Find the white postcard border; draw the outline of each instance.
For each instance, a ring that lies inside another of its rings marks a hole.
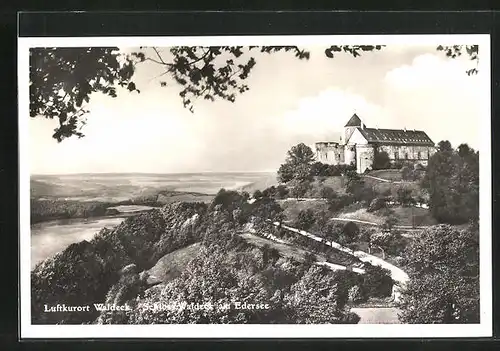
[[[492,336],[492,236],[491,179],[491,91],[490,34],[449,35],[351,35],[333,36],[329,35],[281,36],[214,36],[136,37],[18,38],[19,149],[20,257],[20,337],[45,339],[58,338],[327,338],[374,338],[485,337]],[[235,45],[320,45],[327,46],[333,43],[340,45],[415,45],[439,45],[478,44],[480,52],[479,70],[489,74],[482,74],[484,89],[484,102],[482,111],[480,161],[480,324],[442,325],[417,325],[413,324],[379,325],[268,325],[189,325],[31,325],[30,278],[30,216],[29,117],[29,47],[115,46],[120,47],[148,46]]]

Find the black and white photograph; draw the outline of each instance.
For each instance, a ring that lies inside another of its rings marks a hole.
[[[361,36],[23,38],[19,39],[19,99],[21,218],[21,330],[26,336],[47,337],[376,337],[487,336],[491,334],[491,239],[490,52],[488,35],[369,35]]]

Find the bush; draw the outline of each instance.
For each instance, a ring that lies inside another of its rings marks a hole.
[[[289,191],[287,187],[283,185],[278,185],[276,188],[276,198],[281,199],[283,199],[287,197],[289,193]]]
[[[366,272],[363,276],[363,289],[365,297],[387,297],[392,295],[393,281],[390,274],[390,271],[377,265],[372,265],[368,263],[365,263],[365,270]]]
[[[306,209],[308,210],[304,210],[300,211],[295,225],[298,228],[304,230],[309,230],[315,222],[316,221],[314,213],[314,211],[310,209]]]
[[[308,181],[304,181],[294,180],[293,183],[293,187],[291,190],[291,195],[298,199],[302,197],[304,197],[307,192],[307,191],[311,189],[311,183]]]
[[[329,199],[327,201],[329,208],[330,211],[335,212],[339,211],[345,207],[354,203],[356,201],[355,200],[354,196],[350,195],[341,195],[341,196]]]
[[[375,153],[373,162],[372,167],[373,170],[384,169],[390,168],[390,159],[388,153],[384,151],[380,151],[382,152],[377,152]]]
[[[394,161],[390,166],[390,168],[395,169],[401,169],[404,165],[402,161]]]
[[[371,201],[369,207],[367,208],[367,212],[371,212],[379,210],[385,207],[386,205],[386,198],[382,198],[378,197]]]
[[[402,180],[413,180],[413,173],[409,166],[404,166],[401,168],[401,172]]]
[[[333,188],[326,186],[324,187],[322,187],[320,191],[320,197],[324,199],[333,199],[337,197],[337,194]]]
[[[410,204],[414,203],[414,201],[412,197],[412,190],[405,187],[399,187],[397,190],[397,200],[401,205],[406,206],[410,205]]]
[[[348,222],[344,225],[343,230],[343,234],[344,234],[347,241],[347,243],[351,243],[357,240],[359,236],[360,230],[357,224],[353,222]]]
[[[351,287],[348,292],[348,299],[349,301],[354,303],[358,302],[362,302],[365,299],[359,286],[357,285],[355,285]]]

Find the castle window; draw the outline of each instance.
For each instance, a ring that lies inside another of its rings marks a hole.
[[[417,158],[420,159],[421,159],[421,152],[417,152]]]
[[[398,152],[394,152],[394,159],[396,159],[396,161],[399,157],[399,156]]]
[[[408,159],[408,153],[405,153],[405,159]]]

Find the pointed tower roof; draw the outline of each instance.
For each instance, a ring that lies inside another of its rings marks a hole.
[[[349,120],[344,127],[361,127],[362,123],[361,119],[358,117],[356,113],[354,113],[352,117]]]

